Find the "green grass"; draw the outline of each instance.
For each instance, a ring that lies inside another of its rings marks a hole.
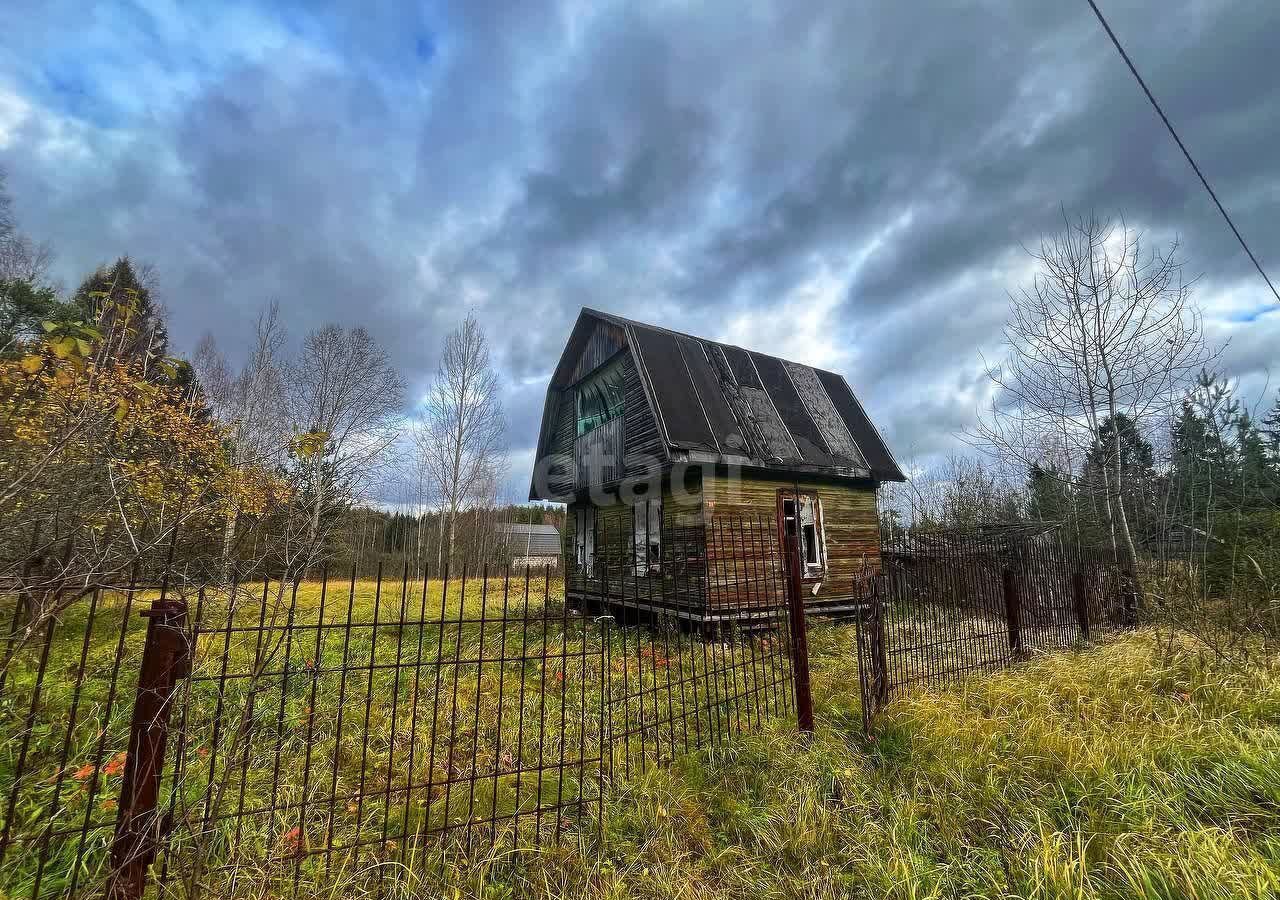
[[[773,721],[725,747],[683,757],[673,766],[614,783],[602,828],[603,839],[533,851],[440,852],[435,846],[414,847],[407,866],[339,853],[328,876],[313,866],[300,874],[301,896],[361,897],[382,886],[394,896],[573,897],[643,898],[830,897],[1260,898],[1280,895],[1280,661],[1240,670],[1218,666],[1188,650],[1169,659],[1160,653],[1153,637],[1143,632],[1087,651],[1061,653],[938,691],[913,693],[890,703],[871,742],[862,736],[852,629],[819,624],[810,633],[818,733],[805,741],[788,721]],[[260,825],[237,871],[211,874],[211,896],[288,896],[293,886],[293,865],[272,856],[282,819]],[[306,699],[287,695],[284,733],[267,722],[249,750],[255,772],[274,763],[276,745],[284,746],[286,773],[300,748]],[[347,769],[363,747],[385,767],[391,696],[406,697],[376,679],[370,741],[336,745]],[[576,722],[583,710],[552,692],[548,712]],[[547,639],[589,645],[598,635],[548,630]],[[330,723],[317,747],[332,756],[336,744]],[[641,677],[639,666],[609,673],[614,682]],[[278,716],[281,682],[275,679],[267,711]],[[250,647],[234,651],[232,667],[253,661]],[[701,665],[700,648],[687,646],[680,659]],[[491,804],[515,803],[500,783]],[[15,897],[30,881],[17,879],[5,865]],[[414,643],[416,628],[391,638]],[[312,650],[295,651],[289,657],[303,663]],[[80,645],[57,651],[76,660]],[[333,691],[322,676],[317,690]]]
[[[607,648],[601,626],[564,614],[561,586],[536,580],[506,587],[508,622],[500,622],[504,582],[490,580],[487,596],[477,581],[466,592],[431,581],[425,600],[418,584],[331,583],[323,596],[319,584],[303,583],[297,593],[245,588],[232,607],[224,595],[188,599],[202,626],[191,677],[174,708],[163,805],[174,799],[173,871],[188,871],[197,855],[207,859],[205,884],[220,895],[264,879],[326,885],[337,873],[440,848],[438,839],[406,844],[402,837],[498,817],[507,842],[533,846],[557,836],[581,837],[583,810],[594,816],[601,787],[600,730],[648,724],[625,741],[614,740],[609,764],[623,774],[685,736],[662,726],[667,704],[726,720],[739,714],[725,703],[749,659],[758,681],[766,676],[759,642],[705,645],[672,631],[637,646],[635,629],[610,628]],[[28,746],[10,849],[0,882],[14,896],[30,895],[39,877],[43,894],[102,882],[145,627],[137,616],[125,617],[123,597],[109,597],[90,618],[87,606],[70,611],[55,633]],[[0,720],[0,804],[6,801],[22,750],[41,646],[35,642],[12,669]],[[105,716],[122,624],[125,630],[116,700],[111,717]],[[80,835],[86,812],[92,824],[79,874],[73,871]],[[83,675],[79,662],[86,630],[90,639]],[[710,668],[718,673],[712,681],[692,677]]]

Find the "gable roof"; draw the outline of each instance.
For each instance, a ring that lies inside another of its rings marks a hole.
[[[539,458],[546,452],[557,395],[569,386],[577,362],[600,322],[609,324],[630,349],[661,434],[671,456],[680,453],[691,459],[778,470],[895,481],[906,480],[887,446],[843,377],[836,373],[587,308],[582,309],[549,387],[538,448]]]
[[[496,530],[511,551],[526,556],[559,556],[561,552],[561,540],[559,530],[554,525],[539,525],[516,523],[501,523],[496,526]]]

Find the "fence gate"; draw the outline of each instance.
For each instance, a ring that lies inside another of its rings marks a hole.
[[[896,692],[916,686],[934,687],[956,677],[999,669],[1036,653],[1066,648],[1094,639],[1106,631],[1134,625],[1134,612],[1118,571],[1104,551],[1067,544],[1051,527],[1032,525],[976,529],[943,529],[908,532],[882,543],[881,573],[865,582],[858,624],[858,655],[864,724],[869,732],[873,718]]]

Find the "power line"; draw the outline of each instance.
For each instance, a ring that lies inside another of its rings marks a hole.
[[[1206,178],[1182,141],[1168,118],[1141,76],[1094,0],[1086,0],[1122,58],[1144,92],[1188,162],[1195,172],[1240,244],[1279,302],[1280,294],[1248,245]]]

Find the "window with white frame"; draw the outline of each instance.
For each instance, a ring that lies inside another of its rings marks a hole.
[[[634,570],[637,576],[661,572],[661,563],[662,504],[660,499],[640,499],[633,506]]]
[[[594,507],[587,506],[575,509],[575,561],[579,570],[584,572],[589,577],[593,575],[595,512]]]
[[[825,570],[826,556],[820,502],[816,494],[801,492],[799,496],[799,549],[804,577],[820,577]],[[797,532],[796,493],[788,491],[783,493],[781,503],[785,535],[789,546]]]

